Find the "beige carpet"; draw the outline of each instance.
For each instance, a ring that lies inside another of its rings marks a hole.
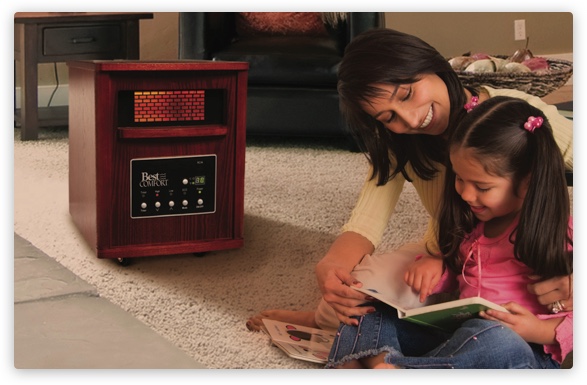
[[[309,310],[317,306],[319,295],[313,270],[348,217],[367,171],[367,164],[363,155],[350,152],[342,145],[331,141],[249,140],[246,154],[245,223],[245,245],[242,249],[210,253],[202,258],[184,255],[135,259],[130,267],[123,267],[111,260],[98,260],[74,226],[68,211],[68,149],[67,130],[43,130],[38,141],[20,142],[20,131],[14,130],[14,231],[88,282],[96,286],[100,294],[126,310],[209,368],[320,368],[320,365],[292,359],[271,345],[265,334],[249,332],[245,326],[246,318],[263,309],[274,308]],[[411,185],[407,185],[393,221],[386,234],[383,249],[418,239],[424,231],[425,214]]]

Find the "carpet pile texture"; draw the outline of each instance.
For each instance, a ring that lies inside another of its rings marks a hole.
[[[212,252],[202,257],[183,255],[137,258],[126,268],[111,260],[98,259],[77,230],[70,217],[68,205],[68,146],[67,129],[44,130],[37,141],[21,142],[15,129],[14,144],[14,231],[79,276],[96,287],[100,295],[123,308],[207,367],[224,369],[239,368],[265,369],[321,368],[321,365],[292,359],[270,343],[266,334],[249,332],[245,326],[247,318],[264,309],[278,308],[296,310],[311,310],[317,306],[320,296],[314,273],[314,266],[323,256],[349,216],[368,171],[367,158],[334,141],[249,139],[247,143],[245,187],[245,246],[240,249]],[[380,248],[383,251],[420,238],[425,231],[426,215],[411,184],[407,184]]]

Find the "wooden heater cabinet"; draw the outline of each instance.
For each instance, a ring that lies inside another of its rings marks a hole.
[[[243,243],[246,100],[248,64],[243,62],[184,61],[172,62],[103,61],[69,61],[69,209],[73,221],[89,245],[95,249],[98,258],[115,258],[122,262],[129,258],[203,252],[241,247]]]

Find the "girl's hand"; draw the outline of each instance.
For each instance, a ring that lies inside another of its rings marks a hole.
[[[565,308],[565,311],[573,311],[573,296],[572,283],[573,275],[568,276],[560,276],[528,285],[528,291],[533,294],[537,295],[537,298],[540,304],[547,306],[557,301],[561,301]],[[530,277],[537,280],[541,277],[534,276]]]
[[[442,276],[443,272],[443,261],[440,257],[436,257],[428,255],[423,255],[421,258],[412,263],[406,272],[404,278],[405,282],[416,291],[420,293],[420,302],[424,302],[429,295],[430,295]]]
[[[335,310],[338,320],[348,325],[358,326],[358,320],[350,317],[357,316],[361,316],[376,310],[370,306],[358,306],[374,299],[348,286],[361,286],[362,284],[352,277],[349,271],[338,265],[330,263],[321,262],[316,267],[316,273],[323,296],[323,299]]]
[[[503,305],[510,313],[503,312],[491,309],[478,313],[482,318],[497,321],[510,328],[523,338],[527,342],[541,344],[551,344],[555,342],[555,329],[564,317],[542,320],[537,317],[527,309],[515,302],[510,302]]]

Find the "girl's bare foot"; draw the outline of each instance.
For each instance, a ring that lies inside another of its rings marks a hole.
[[[249,318],[246,324],[247,328],[252,331],[259,331],[263,329],[264,325],[262,321],[263,318],[284,322],[292,323],[297,325],[315,328],[319,328],[315,321],[315,311],[302,311],[280,310],[266,310]]]

